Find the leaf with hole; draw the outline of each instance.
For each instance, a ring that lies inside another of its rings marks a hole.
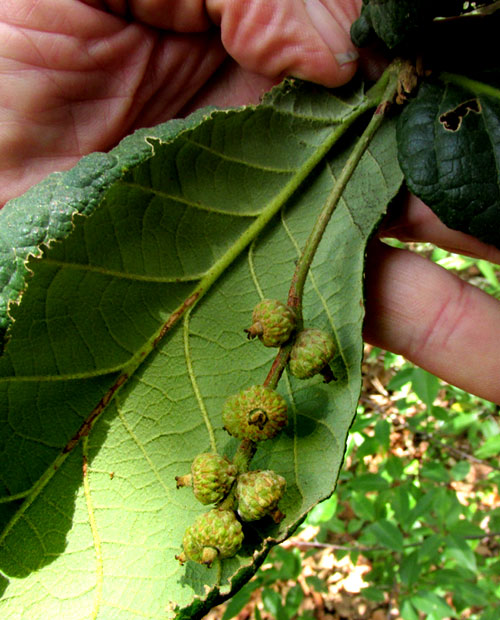
[[[500,76],[497,71],[490,71],[474,79],[459,75],[443,74],[441,80],[425,80],[416,96],[403,111],[398,122],[398,158],[410,190],[423,200],[447,226],[472,235],[487,243],[500,247],[500,178],[498,174],[500,163]]]

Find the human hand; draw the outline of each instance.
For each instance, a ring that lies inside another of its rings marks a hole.
[[[232,105],[256,102],[262,93],[288,73],[333,87],[349,81],[356,69],[348,27],[358,15],[361,0],[245,0],[171,0],[167,1],[125,0],[19,0],[0,4],[0,66],[3,88],[0,92],[0,179],[0,204],[19,194],[52,171],[71,167],[82,155],[95,150],[107,150],[135,128],[155,124],[207,104]],[[367,317],[364,336],[370,342],[399,353],[455,385],[500,404],[498,348],[500,341],[500,303],[435,265],[411,253],[374,243],[367,259]],[[465,235],[449,230],[419,201],[412,198],[401,212],[387,224],[383,234],[407,240],[421,240],[500,263],[500,252]]]
[[[361,0],[332,0],[323,6],[318,0],[217,0],[40,0],[13,0],[0,3],[0,153],[0,205],[20,194],[51,172],[70,168],[85,154],[98,150],[107,150],[137,127],[151,126],[206,104],[233,105],[257,102],[261,94],[288,73],[330,86],[342,85],[353,76],[357,66],[348,55],[355,50],[348,36],[350,23],[356,18]]]
[[[367,341],[380,347],[400,354],[412,362],[456,386],[500,405],[500,358],[500,301],[461,279],[434,263],[408,250],[395,249],[375,240],[371,245],[367,258],[366,280],[366,314],[364,336]],[[394,238],[404,241],[429,242],[449,251],[486,260],[500,265],[500,251],[470,236],[448,228],[417,198],[409,195],[404,203],[388,216],[379,233],[378,238]]]

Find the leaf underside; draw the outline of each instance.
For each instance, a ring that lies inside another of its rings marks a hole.
[[[416,98],[408,105],[400,116],[397,129],[399,162],[410,190],[423,200],[447,226],[472,235],[487,243],[500,247],[500,82],[496,76],[496,86],[489,75],[491,83],[471,82],[471,88],[464,88],[454,84],[439,82],[427,82],[422,85]]]
[[[0,367],[0,517],[5,527],[0,543],[1,617],[43,618],[198,618],[251,577],[271,545],[289,535],[312,507],[333,492],[360,390],[361,380],[364,251],[368,239],[400,185],[393,123],[387,123],[372,141],[335,212],[314,261],[305,291],[304,316],[308,325],[332,329],[341,351],[331,365],[337,380],[327,385],[318,378],[300,382],[285,374],[277,389],[289,402],[290,426],[277,438],[260,445],[251,467],[273,469],[287,479],[287,492],[280,506],[287,516],[279,526],[266,521],[245,525],[245,546],[237,556],[209,569],[189,562],[183,568],[176,560],[185,527],[205,510],[187,489],[175,489],[175,475],[187,473],[194,455],[211,449],[232,456],[239,443],[221,429],[220,410],[226,396],[264,379],[276,352],[244,337],[253,306],[262,296],[285,299],[296,259],[346,157],[354,136],[342,139],[324,161],[311,168],[312,159],[346,120],[359,114],[364,98],[360,90],[332,92],[308,85],[284,83],[259,106],[226,111],[210,111],[132,136],[108,155],[95,155],[17,200],[16,205],[28,228],[36,222],[28,204],[43,194],[40,211],[62,220],[61,227],[41,230],[28,252],[38,256],[17,263],[16,286],[2,292],[12,301],[4,325],[12,321]],[[165,322],[187,305],[202,282],[208,282],[200,301],[185,312],[158,344],[157,339]],[[83,172],[94,181],[75,189],[67,186]],[[258,234],[251,227],[267,214],[273,215]],[[11,224],[9,244],[21,248]],[[15,217],[12,203],[0,220]],[[40,257],[39,240],[61,239],[43,247]]]

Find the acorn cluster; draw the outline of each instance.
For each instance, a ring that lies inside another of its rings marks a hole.
[[[190,473],[176,477],[177,487],[192,487],[194,495],[201,504],[213,506],[209,511],[201,515],[186,529],[183,540],[183,550],[176,558],[183,564],[187,559],[209,566],[216,560],[233,557],[240,550],[244,536],[242,522],[256,521],[269,516],[278,524],[285,516],[279,509],[278,504],[286,489],[286,482],[284,478],[272,470],[247,470],[248,463],[254,453],[257,443],[274,438],[288,423],[287,404],[284,398],[273,389],[263,385],[254,385],[227,398],[222,409],[223,428],[232,436],[241,440],[240,455],[246,453],[246,459],[236,456],[233,463],[227,457],[212,453],[201,453],[192,461]],[[300,379],[308,378],[323,371],[335,354],[335,344],[332,335],[317,329],[297,330],[297,318],[293,309],[277,300],[264,299],[253,309],[252,324],[246,331],[249,339],[258,337],[266,347],[278,347],[293,341],[289,362],[289,371]]]
[[[186,529],[183,540],[183,551],[176,557],[182,563],[189,559],[208,566],[215,560],[233,557],[241,547],[243,540],[242,522],[259,520],[269,515],[277,524],[284,516],[277,506],[286,489],[286,480],[274,471],[269,470],[239,471],[237,465],[224,456],[213,453],[201,453],[192,461],[190,473],[176,477],[177,487],[192,487],[195,498],[203,504],[215,504],[212,509],[198,517],[194,523]],[[269,439],[277,435],[287,423],[287,404],[283,397],[273,390],[261,385],[255,385],[228,398],[223,407],[222,417],[225,429],[233,436],[251,444]]]
[[[208,566],[216,559],[232,558],[242,546],[244,536],[241,521],[256,521],[269,515],[277,524],[284,516],[277,506],[286,489],[286,481],[282,476],[270,470],[257,470],[245,472],[238,475],[235,467],[227,458],[211,453],[204,453],[197,456],[193,462],[190,475],[176,477],[178,488],[182,486],[192,486],[196,498],[203,504],[216,504],[212,509],[198,517],[192,525],[187,528],[183,540],[183,551],[176,557],[182,563],[189,559]],[[232,501],[226,501],[232,494]]]
[[[251,327],[245,330],[249,339],[258,337],[265,346],[272,347],[279,347],[293,340],[293,344],[290,355],[289,368],[291,374],[300,379],[306,379],[324,371],[335,355],[336,349],[334,338],[329,332],[314,328],[309,328],[297,330],[297,317],[293,309],[278,300],[268,299],[263,299],[253,310]]]

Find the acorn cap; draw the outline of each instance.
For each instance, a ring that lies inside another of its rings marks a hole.
[[[212,453],[201,453],[194,460],[191,467],[192,484],[195,497],[203,504],[217,503],[223,500],[229,492],[236,477],[236,469],[232,463],[225,457]]]
[[[187,528],[183,540],[183,552],[176,558],[182,563],[189,559],[210,566],[216,558],[223,559],[233,557],[241,547],[243,540],[242,527],[234,512],[230,510],[223,510],[213,509],[199,516],[192,525]]]
[[[279,433],[288,422],[286,400],[272,389],[261,385],[254,385],[228,398],[223,407],[222,416],[225,430],[235,437],[241,439],[247,439],[256,442],[272,438]]]
[[[260,519],[267,515],[271,515],[276,520],[277,512],[282,516],[277,509],[278,504],[285,491],[286,485],[286,481],[282,476],[271,470],[256,470],[241,474],[238,478],[236,489],[236,495],[238,502],[238,513],[242,520],[247,521],[251,521]]]
[[[245,330],[249,339],[257,337],[266,347],[278,347],[287,342],[296,326],[296,314],[290,307],[278,300],[270,299],[264,299],[255,306],[252,315],[252,323],[251,327]]]
[[[330,333],[319,329],[310,328],[302,330],[298,333],[290,353],[289,367],[291,374],[300,379],[305,379],[313,376],[318,373],[333,359],[336,349],[334,338]]]

